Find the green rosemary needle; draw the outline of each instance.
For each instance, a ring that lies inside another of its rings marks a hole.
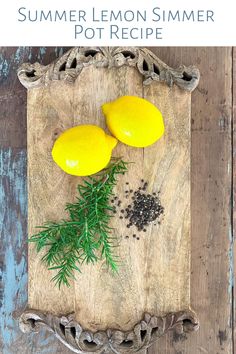
[[[117,258],[113,253],[114,242],[111,235],[112,229],[109,225],[111,219],[113,215],[113,207],[110,206],[110,198],[114,195],[113,190],[117,182],[118,175],[126,173],[128,164],[119,158],[113,158],[107,168],[95,176],[91,176],[87,178],[77,187],[79,195],[74,203],[68,203],[65,209],[69,215],[69,219],[56,222],[47,222],[42,226],[36,227],[41,230],[32,236],[28,241],[36,243],[36,248],[37,252],[45,250],[42,260],[50,270],[57,270],[57,274],[52,279],[60,288],[63,284],[70,287],[70,279],[74,279],[74,271],[80,271],[80,265],[83,263],[94,263],[101,259],[105,259],[107,266],[115,272],[117,271]]]

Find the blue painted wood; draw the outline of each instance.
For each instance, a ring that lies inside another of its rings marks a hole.
[[[50,334],[43,332],[36,335],[26,335],[19,331],[17,317],[27,304],[27,191],[26,166],[27,162],[26,139],[26,91],[20,84],[15,73],[21,63],[29,61],[38,61],[47,64],[66,50],[62,48],[37,48],[33,47],[7,48],[0,48],[0,230],[1,234],[0,251],[0,354],[12,354],[16,353],[25,354],[63,354],[71,353]]]
[[[14,150],[10,148],[0,150],[0,227],[1,233],[0,256],[1,263],[0,266],[0,305],[1,303],[0,314],[1,354],[8,354],[19,353],[22,354],[34,354],[38,353],[45,354],[68,353],[67,349],[56,340],[54,336],[48,334],[43,331],[36,335],[22,334],[18,326],[17,317],[27,304],[27,247],[26,243],[27,231],[27,208],[26,163],[26,150]]]
[[[25,245],[27,208],[26,179],[25,180],[26,170],[26,150],[14,151],[11,148],[0,150],[0,198],[1,202],[0,207],[1,243],[0,253],[1,265],[1,299],[0,324],[1,334],[3,338],[3,353],[8,353],[12,345],[12,342],[16,341],[20,335],[17,326],[13,317],[13,312],[17,309],[23,308],[27,302],[27,253]]]

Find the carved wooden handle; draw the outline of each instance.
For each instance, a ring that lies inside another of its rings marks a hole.
[[[136,324],[132,330],[124,332],[119,330],[111,329],[94,333],[83,328],[74,318],[73,314],[66,316],[54,316],[50,314],[44,314],[36,310],[27,310],[20,316],[20,328],[25,333],[34,332],[38,332],[41,328],[45,328],[52,333],[66,346],[75,353],[82,354],[109,354],[130,354],[138,352],[147,348],[154,342],[169,331],[174,329],[179,333],[194,331],[198,330],[199,326],[198,320],[195,313],[190,310],[183,311],[168,314],[162,317],[156,317],[149,314],[145,314],[143,319],[140,323]]]
[[[119,67],[124,65],[136,67],[144,79],[143,84],[146,85],[150,84],[153,80],[166,82],[171,87],[174,83],[181,88],[190,92],[194,90],[198,84],[200,76],[199,70],[193,66],[186,67],[182,65],[177,69],[172,69],[164,63],[150,51],[144,48],[126,47],[78,47],[70,50],[52,64],[45,66],[38,63],[32,64],[26,63],[21,66],[18,71],[18,75],[19,79],[24,86],[29,89],[43,85],[47,85],[48,82],[56,80],[64,80],[72,83],[78,76],[84,67],[92,64],[97,67]]]

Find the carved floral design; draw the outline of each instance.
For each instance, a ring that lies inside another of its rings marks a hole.
[[[99,331],[95,333],[84,329],[74,318],[73,314],[66,316],[54,316],[50,314],[44,314],[35,310],[27,310],[20,316],[20,328],[24,333],[37,332],[42,328],[44,328],[51,332],[66,346],[72,351],[79,354],[129,354],[138,352],[149,347],[152,343],[165,334],[170,330],[174,329],[179,333],[195,331],[199,328],[198,320],[194,312],[190,310],[167,314],[166,316],[160,317],[151,316],[150,314],[145,314],[143,319],[140,323],[136,324],[132,330],[124,332],[119,330],[111,329],[104,331]]]
[[[45,85],[51,81],[60,80],[64,80],[68,82],[73,82],[84,68],[89,65],[93,65],[96,67],[120,67],[124,65],[136,67],[144,79],[143,84],[146,85],[150,84],[153,80],[165,82],[171,87],[174,83],[183,89],[192,92],[198,84],[200,76],[199,71],[196,67],[192,66],[186,67],[182,65],[177,69],[173,69],[168,66],[146,48],[128,47],[77,47],[70,50],[50,65],[44,66],[38,63],[32,64],[26,63],[21,66],[18,71],[18,77],[22,84],[27,88],[31,88]]]

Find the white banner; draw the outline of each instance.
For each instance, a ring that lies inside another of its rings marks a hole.
[[[92,46],[116,46],[120,45],[125,46],[225,46],[236,45],[236,32],[234,4],[234,0],[217,1],[207,0],[159,0],[155,1],[145,0],[126,1],[122,0],[116,2],[111,0],[88,0],[84,1],[74,0],[61,1],[45,0],[7,0],[1,8],[0,17],[0,46],[7,46]]]

